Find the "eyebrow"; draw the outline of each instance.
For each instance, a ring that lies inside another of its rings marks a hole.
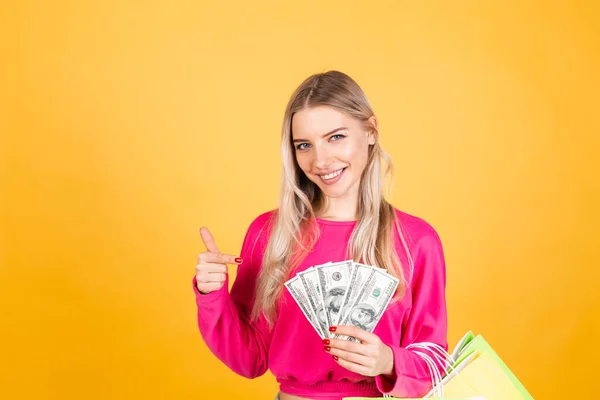
[[[337,132],[341,130],[346,130],[349,128],[345,127],[339,127],[321,136],[324,138],[329,135]],[[302,139],[295,139],[294,138],[293,143],[299,142],[303,142],[308,140]]]

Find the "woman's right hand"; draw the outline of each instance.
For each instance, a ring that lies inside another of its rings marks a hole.
[[[198,263],[195,268],[196,270],[196,284],[198,289],[201,293],[206,294],[221,289],[225,282],[228,271],[227,264],[240,264],[242,259],[229,254],[220,253],[211,234],[207,228],[204,227],[200,229],[200,234],[207,251],[199,254],[198,259]]]

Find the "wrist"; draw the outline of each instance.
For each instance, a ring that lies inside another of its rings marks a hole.
[[[391,377],[395,376],[394,360],[394,356],[393,351],[390,346],[386,345],[385,344],[386,352],[389,355],[386,358],[387,361],[383,373],[382,371],[382,375],[388,376]]]

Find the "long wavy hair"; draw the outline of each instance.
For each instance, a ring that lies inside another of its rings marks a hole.
[[[292,140],[292,119],[295,113],[305,108],[324,106],[331,107],[362,122],[367,131],[376,133],[376,143],[369,146],[367,164],[360,178],[357,211],[357,222],[351,235],[346,251],[346,259],[383,268],[400,280],[394,299],[398,300],[405,294],[407,282],[394,243],[393,227],[396,227],[407,257],[412,276],[413,264],[395,209],[384,197],[385,178],[390,174],[389,196],[391,192],[394,171],[391,159],[379,144],[379,133],[376,126],[370,123],[369,118],[375,114],[364,92],[352,78],[338,70],[311,75],[294,91],[286,107],[282,126],[281,151],[283,164],[280,188],[279,207],[272,215],[271,232],[263,258],[262,267],[256,283],[256,296],[250,319],[256,320],[263,314],[268,324],[272,327],[277,315],[277,305],[290,274],[302,261],[318,240],[320,233],[315,214],[324,205],[325,199],[319,187],[307,177],[298,165]],[[388,166],[382,177],[382,161]]]

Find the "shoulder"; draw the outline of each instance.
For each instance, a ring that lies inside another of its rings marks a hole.
[[[440,242],[440,238],[437,231],[429,222],[422,218],[408,213],[398,209],[399,208],[394,207],[397,216],[403,233],[409,245],[416,246],[425,242]]]
[[[411,279],[413,285],[418,283],[424,276],[440,276],[445,282],[445,264],[444,253],[440,237],[437,232],[431,224],[422,218],[407,213],[397,209],[395,209],[400,222],[400,226],[408,247],[413,263],[414,270],[412,275],[416,280]]]
[[[271,222],[275,220],[276,210],[271,210],[262,213],[252,219],[247,227],[247,231],[246,231],[242,246],[242,253],[245,257],[250,258],[262,254],[267,246],[271,228]]]
[[[420,265],[427,264],[434,260],[443,259],[443,246],[439,234],[433,226],[423,218],[412,215],[395,208],[400,223],[400,227],[415,267],[413,268],[418,269]]]
[[[248,228],[248,231],[256,232],[257,233],[266,229],[270,229],[276,218],[277,214],[277,209],[273,209],[262,213],[255,217],[251,222]]]
[[[268,237],[274,223],[276,219],[277,213],[277,209],[273,209],[262,213],[257,216],[249,223],[246,234],[246,240],[252,239],[255,242],[262,238],[261,242],[265,242]]]

